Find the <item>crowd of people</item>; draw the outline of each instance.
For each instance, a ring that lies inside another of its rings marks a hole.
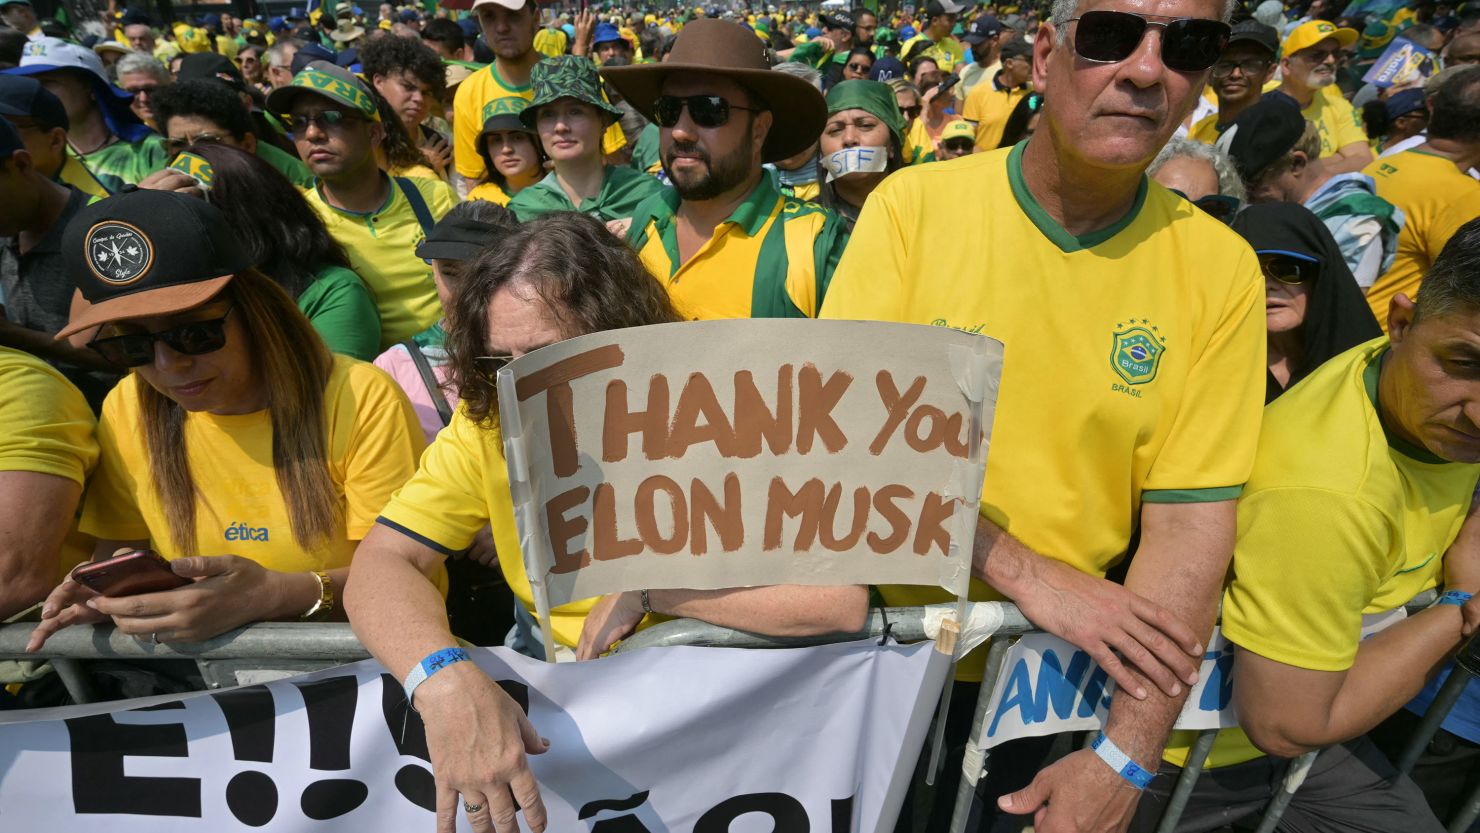
[[[1288,831],[1439,831],[1480,779],[1480,692],[1471,685],[1410,776],[1391,764],[1480,618],[1480,257],[1480,8],[1432,0],[1333,7],[1325,0],[1056,0],[1043,8],[930,0],[921,7],[545,8],[527,0],[473,0],[471,11],[340,4],[258,20],[217,13],[166,24],[137,9],[70,24],[21,0],[0,1],[0,617],[36,620],[31,651],[64,627],[103,622],[149,643],[197,643],[251,622],[343,620],[394,675],[426,724],[442,826],[464,812],[476,830],[545,829],[543,802],[526,760],[547,746],[514,702],[457,649],[460,639],[545,655],[513,516],[493,376],[507,362],[568,337],[635,326],[715,318],[836,318],[918,323],[989,335],[1007,345],[973,557],[971,599],[1013,601],[1036,626],[1086,650],[1118,686],[1107,723],[1092,745],[1053,759],[1050,737],[995,748],[972,821],[975,830],[1152,831],[1169,802],[1193,737],[1172,730],[1217,620],[1236,650],[1233,690],[1240,726],[1220,732],[1176,830],[1213,831],[1255,819],[1276,793],[1286,760],[1323,749],[1283,818]],[[899,607],[946,600],[921,587],[785,586],[619,593],[555,608],[549,626],[558,654],[592,660],[656,617],[686,617],[773,636],[858,632],[873,601]],[[942,778],[909,794],[899,830],[946,830],[986,657],[980,650],[959,663]],[[126,596],[102,595],[68,577],[73,566],[143,549],[165,557],[181,588]],[[44,671],[19,668],[0,705],[46,705]],[[1396,78],[1368,73],[1398,46],[1416,56]]]

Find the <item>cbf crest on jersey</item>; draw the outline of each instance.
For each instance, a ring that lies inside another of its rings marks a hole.
[[[1112,368],[1128,385],[1139,385],[1152,381],[1157,374],[1160,362],[1166,348],[1157,328],[1147,320],[1132,319],[1126,323],[1118,323],[1113,336],[1111,359]]]
[[[98,223],[88,232],[86,246],[89,267],[95,276],[106,283],[118,286],[131,284],[148,272],[154,257],[153,247],[147,236],[131,224],[115,221]]]

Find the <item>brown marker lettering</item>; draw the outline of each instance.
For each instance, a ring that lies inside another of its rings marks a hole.
[[[866,528],[869,511],[869,493],[867,488],[861,486],[853,491],[853,515],[852,524],[847,533],[841,537],[835,537],[833,533],[836,525],[838,511],[842,500],[843,489],[841,483],[835,483],[828,491],[823,510],[823,516],[820,526],[820,537],[823,547],[834,552],[844,552],[853,548],[862,536]]]
[[[948,555],[950,538],[944,524],[950,520],[953,514],[955,501],[944,498],[932,491],[926,494],[916,526],[915,535],[912,549],[916,555],[925,555],[932,545],[939,549],[941,555]]]
[[[894,433],[909,415],[910,410],[923,392],[926,382],[925,376],[918,376],[906,392],[902,396],[894,383],[891,374],[886,370],[881,370],[876,377],[876,384],[881,400],[887,411],[886,421],[869,446],[870,453],[876,456],[882,452]]]
[[[689,519],[685,496],[677,483],[670,478],[660,475],[647,478],[638,487],[635,499],[635,516],[638,533],[644,545],[649,549],[662,555],[671,555],[683,549],[689,536]],[[672,534],[666,538],[662,535],[656,517],[655,501],[657,491],[665,492],[669,497],[672,520]]]
[[[792,430],[793,366],[788,364],[779,368],[775,411],[770,411],[749,370],[735,373],[735,399],[734,412],[735,456],[744,459],[752,459],[760,454],[763,436],[772,455],[783,454],[790,450]]]
[[[643,452],[647,460],[662,459],[667,434],[669,403],[669,389],[666,377],[659,374],[650,378],[646,410],[633,412],[628,409],[628,391],[625,381],[614,380],[607,385],[604,420],[602,459],[606,462],[618,462],[627,458],[629,434],[641,432]]]
[[[889,534],[882,537],[872,531],[867,537],[868,544],[877,554],[889,554],[898,549],[908,538],[911,525],[908,515],[895,504],[895,500],[907,500],[913,498],[912,490],[901,484],[891,484],[878,489],[873,496],[873,509],[890,524]]]
[[[610,483],[602,483],[596,487],[593,505],[593,539],[592,552],[595,560],[613,560],[639,554],[643,551],[642,542],[636,539],[620,539],[617,528],[617,515],[614,489]]]
[[[722,457],[735,457],[734,433],[728,418],[716,397],[712,386],[704,374],[695,372],[690,375],[680,395],[667,441],[667,457],[675,459],[681,458],[692,445],[711,441]]]
[[[573,554],[568,552],[570,541],[587,530],[587,520],[582,514],[567,519],[566,512],[583,505],[591,493],[589,488],[581,486],[557,495],[546,503],[545,509],[554,562],[551,572],[555,574],[569,573],[584,567],[590,563],[589,551],[583,550]]]
[[[794,495],[779,476],[771,481],[768,491],[768,503],[763,538],[763,549],[767,551],[778,549],[781,545],[783,517],[801,517],[794,548],[803,551],[810,550],[818,535],[820,515],[824,498],[824,488],[822,482],[815,478],[809,480]]]
[[[573,412],[573,394],[570,387],[571,382],[582,377],[621,366],[625,356],[618,345],[608,345],[568,357],[518,379],[515,386],[517,400],[523,402],[542,392],[550,392],[545,405],[551,440],[553,469],[557,477],[567,477],[575,473],[578,467],[577,440]]]
[[[812,447],[814,434],[819,439],[828,452],[835,454],[846,445],[847,439],[832,417],[831,412],[841,399],[852,381],[852,376],[837,370],[823,383],[820,371],[809,362],[800,369],[798,376],[799,389],[798,402],[797,451],[802,454],[808,453]]]
[[[708,550],[706,526],[712,526],[724,552],[735,552],[744,542],[744,530],[740,483],[736,473],[728,473],[723,480],[724,501],[722,506],[707,485],[697,478],[691,481],[691,517],[690,526],[692,538],[690,546],[691,553],[696,556],[705,554]]]
[[[914,410],[905,427],[905,439],[909,446],[917,452],[924,453],[934,450],[945,443],[947,427],[946,416],[943,411],[932,405],[923,405]],[[928,420],[929,426],[927,431],[921,432]]]

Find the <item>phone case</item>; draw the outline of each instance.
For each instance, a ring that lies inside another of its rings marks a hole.
[[[72,571],[72,579],[103,596],[117,597],[164,591],[177,588],[189,583],[188,579],[173,573],[167,561],[156,553],[146,550],[137,550],[99,562],[93,562],[80,565]]]

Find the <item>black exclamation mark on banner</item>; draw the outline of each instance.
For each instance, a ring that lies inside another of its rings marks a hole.
[[[409,708],[402,686],[389,674],[382,674],[382,711],[390,734],[400,755],[415,757],[430,763],[425,734],[425,727],[419,714]],[[408,801],[430,812],[436,812],[436,793],[434,776],[429,767],[409,763],[399,769],[393,779],[397,789]]]
[[[344,676],[303,684],[295,684],[300,690],[306,705],[310,736],[310,767],[315,770],[341,771],[350,769],[350,746],[359,682],[355,676]],[[333,819],[351,812],[361,805],[368,797],[368,786],[359,780],[348,778],[330,778],[317,781],[305,788],[301,800],[302,812],[309,818],[322,821]]]
[[[213,698],[221,708],[227,723],[232,743],[234,756],[237,760],[271,763],[273,754],[275,719],[273,698],[270,691],[261,687],[248,687],[215,694]],[[258,827],[265,825],[275,816],[279,801],[278,787],[267,774],[256,770],[244,770],[233,777],[227,784],[226,797],[228,808],[239,821],[249,826]]]

